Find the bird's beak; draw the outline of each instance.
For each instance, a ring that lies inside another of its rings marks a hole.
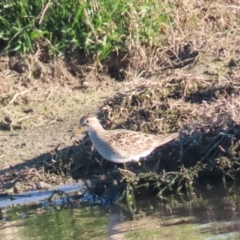
[[[74,130],[70,138],[71,139],[77,135],[77,134],[82,132],[83,130],[83,128],[82,127],[78,127],[75,131]]]

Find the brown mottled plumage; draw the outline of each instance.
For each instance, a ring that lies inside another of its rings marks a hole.
[[[99,122],[97,118],[92,116],[85,116],[80,119],[80,129],[82,129],[86,132],[88,132],[90,138],[94,146],[101,155],[107,160],[117,163],[123,163],[131,161],[139,161],[140,158],[145,157],[151,153],[154,149],[167,143],[179,136],[178,132],[168,134],[156,135],[148,134],[140,132],[131,131],[123,129],[109,130],[105,130]],[[79,130],[75,131],[79,133]]]

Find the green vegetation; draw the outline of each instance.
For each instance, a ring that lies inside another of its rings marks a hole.
[[[100,211],[96,208],[88,208],[80,209],[45,212],[43,214],[39,214],[26,219],[24,223],[26,227],[23,230],[23,234],[26,239],[41,236],[42,239],[80,239],[104,239],[106,236],[106,227],[108,219],[104,216],[100,216]],[[51,227],[49,229],[49,223],[51,223]],[[48,231],[45,230],[48,229]]]
[[[149,46],[160,46],[162,42],[164,29],[168,23],[168,15],[164,12],[164,8],[161,2],[153,0],[149,1],[140,0],[122,1],[119,0],[115,1],[94,0],[84,1],[71,0],[67,1],[63,0],[54,1],[40,0],[33,1],[23,0],[18,1],[8,0],[3,0],[0,4],[0,20],[1,28],[0,37],[6,44],[4,51],[19,51],[23,53],[31,52],[35,52],[38,47],[42,47],[47,45],[52,54],[58,54],[66,52],[68,50],[82,50],[84,54],[93,58],[98,62],[107,58],[113,52],[125,51],[129,47],[134,47],[142,45]]]

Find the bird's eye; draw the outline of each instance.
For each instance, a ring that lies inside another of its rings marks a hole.
[[[89,120],[86,120],[85,123],[88,124],[89,122]]]

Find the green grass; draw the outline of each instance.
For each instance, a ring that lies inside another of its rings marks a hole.
[[[118,0],[91,0],[87,1],[71,0],[67,1],[63,0],[34,0],[36,1],[22,0],[17,1],[11,0],[2,0],[0,4],[0,38],[6,43],[6,48],[2,49],[2,54],[8,51],[19,51],[22,53],[35,52],[38,46],[42,46],[43,39],[48,46],[51,54],[56,55],[62,54],[68,50],[82,50],[86,55],[97,61],[101,61],[107,58],[113,52],[125,51],[131,46],[138,47],[143,46],[160,47],[164,38],[163,34],[164,30],[168,24],[168,16],[163,9],[162,1],[151,0],[147,1],[143,0],[126,0],[122,1]]]

